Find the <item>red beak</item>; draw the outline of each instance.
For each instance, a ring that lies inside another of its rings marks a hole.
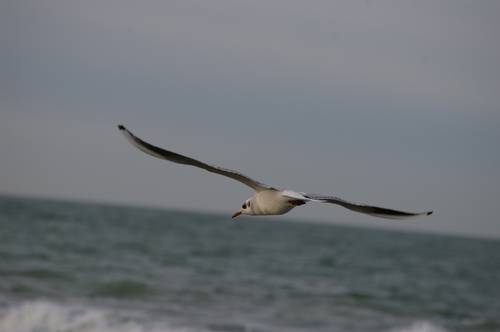
[[[232,217],[233,219],[237,217],[242,214],[241,211],[238,211],[232,215]]]

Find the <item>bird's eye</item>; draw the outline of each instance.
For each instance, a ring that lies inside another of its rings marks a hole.
[[[243,204],[242,207],[244,209],[246,209],[246,204]]]

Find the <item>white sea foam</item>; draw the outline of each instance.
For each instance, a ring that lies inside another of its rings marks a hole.
[[[400,328],[393,329],[388,332],[447,332],[447,330],[431,323],[427,321],[417,321],[408,326]]]
[[[91,308],[82,306],[57,304],[44,301],[36,301],[26,303],[8,308],[6,311],[0,313],[0,331],[3,332],[189,332],[194,332],[195,330],[172,327],[165,323],[159,324],[150,324],[146,322],[133,321],[122,315],[118,315],[114,312],[103,309]]]

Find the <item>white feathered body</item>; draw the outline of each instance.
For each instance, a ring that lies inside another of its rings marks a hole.
[[[251,204],[251,210],[252,214],[257,215],[280,215],[286,213],[295,207],[295,206],[290,203],[290,198],[286,197],[282,195],[281,191],[273,190],[265,190],[257,192],[250,200]]]

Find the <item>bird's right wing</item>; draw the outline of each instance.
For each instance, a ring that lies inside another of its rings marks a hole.
[[[379,207],[355,203],[344,200],[334,196],[319,195],[315,194],[310,194],[288,190],[282,192],[284,196],[296,199],[301,199],[305,201],[328,203],[339,205],[345,208],[358,212],[382,218],[391,219],[404,219],[427,215],[431,215],[434,211],[429,211],[421,213],[414,213],[401,211]]]
[[[124,135],[128,139],[130,143],[145,153],[158,158],[163,159],[176,163],[198,167],[210,172],[228,177],[238,181],[248,186],[257,191],[272,189],[272,187],[252,179],[251,178],[236,171],[216,166],[213,166],[189,157],[184,156],[177,153],[160,148],[144,141],[134,135],[127,129],[123,125],[119,125],[118,128]]]

